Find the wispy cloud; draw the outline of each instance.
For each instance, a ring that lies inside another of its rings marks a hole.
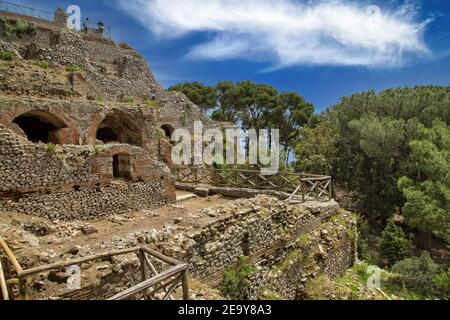
[[[203,32],[211,35],[207,41],[193,46],[187,54],[189,57],[201,59],[228,59],[237,58],[271,62],[276,67],[281,68],[296,65],[331,65],[381,67],[394,67],[403,65],[410,56],[432,55],[423,38],[427,24],[433,19],[418,20],[418,9],[414,2],[406,1],[394,8],[381,8],[347,0],[318,0],[312,1],[274,0],[118,0],[121,7],[131,14],[156,35],[166,38],[174,38],[181,37],[193,32]]]

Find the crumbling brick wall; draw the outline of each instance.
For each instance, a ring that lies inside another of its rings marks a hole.
[[[174,180],[166,166],[154,160],[141,148],[118,144],[93,146],[59,146],[51,150],[46,144],[33,144],[0,124],[0,194],[4,200],[0,209],[45,217],[52,219],[94,219],[104,215],[125,213],[131,210],[154,207],[175,201]],[[117,185],[112,185],[113,173],[113,157],[118,154],[128,155],[130,159],[128,181]]]

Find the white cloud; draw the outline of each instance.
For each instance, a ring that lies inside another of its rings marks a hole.
[[[296,65],[333,65],[379,67],[393,67],[402,65],[411,55],[431,55],[430,51],[423,39],[425,28],[432,18],[420,22],[417,18],[418,8],[410,0],[394,8],[380,8],[359,2],[346,0],[317,0],[313,1],[287,0],[119,0],[120,6],[136,18],[151,31],[160,37],[171,38],[181,37],[193,32],[204,32],[211,36],[210,40],[193,46],[188,54],[191,57],[202,59],[223,59],[240,58],[271,62],[277,67],[284,67]]]

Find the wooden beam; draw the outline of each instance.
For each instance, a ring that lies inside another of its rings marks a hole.
[[[183,273],[182,280],[183,298],[183,300],[190,300],[189,291],[189,286],[188,275],[187,270]]]
[[[2,295],[3,300],[9,300],[9,294],[7,285],[4,274],[1,259],[0,262],[0,288]]]
[[[145,252],[154,257],[162,261],[174,266],[180,264],[180,262],[175,259],[171,258],[160,253],[147,247],[143,246],[142,249]]]
[[[128,254],[128,253],[137,252],[141,247],[135,247],[133,248],[125,249],[117,251],[100,254],[72,260],[68,261],[60,262],[41,266],[25,270],[19,273],[19,278],[20,278],[47,271],[61,268],[73,265],[78,265],[89,261],[102,259],[114,256]]]
[[[120,293],[108,299],[109,300],[125,300],[133,297],[140,293],[161,282],[168,279],[181,272],[187,270],[187,264],[181,264],[171,268],[164,272],[139,284]]]
[[[10,262],[14,268],[17,274],[18,274],[23,271],[23,270],[12,251],[0,235],[0,246],[2,247],[6,254]]]
[[[180,276],[175,279],[176,280],[172,283],[171,287],[167,290],[165,295],[162,300],[167,300],[170,296],[171,298],[171,293],[175,290],[182,280],[182,276]]]

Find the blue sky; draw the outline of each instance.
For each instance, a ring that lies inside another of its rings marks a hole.
[[[166,87],[179,82],[198,81],[211,85],[222,80],[240,81],[245,80],[271,84],[281,91],[297,91],[316,106],[316,111],[321,111],[339,101],[339,97],[370,89],[381,90],[393,87],[430,84],[437,85],[450,85],[450,1],[433,0],[413,1],[388,0],[384,1],[318,0],[313,1],[287,0],[270,1],[266,0],[210,0],[206,2],[199,0],[79,0],[61,1],[39,0],[8,0],[52,12],[57,7],[66,7],[72,4],[80,5],[83,18],[89,17],[91,21],[101,20],[111,26],[114,40],[129,43],[146,57],[157,79]],[[366,30],[368,18],[373,25]]]

